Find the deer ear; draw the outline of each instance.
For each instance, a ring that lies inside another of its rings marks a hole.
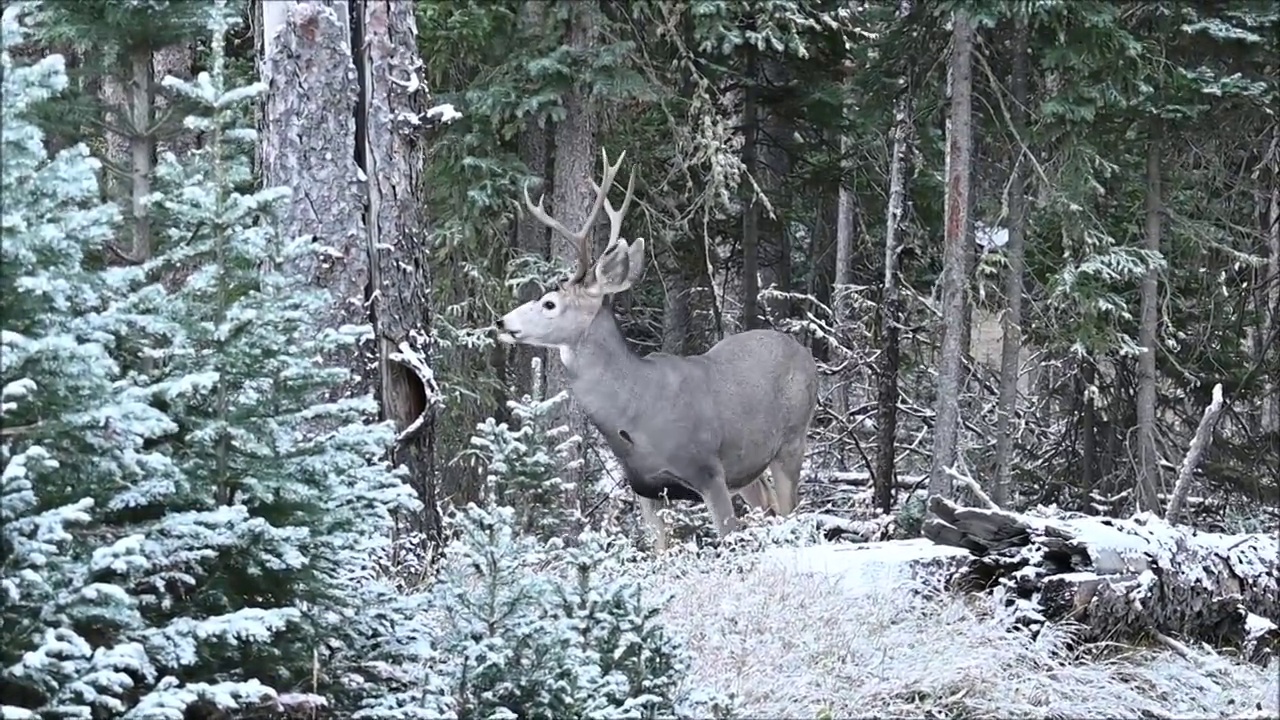
[[[645,240],[642,238],[636,238],[630,246],[627,252],[628,264],[628,270],[625,282],[626,286],[630,287],[640,280],[644,273],[645,267]]]
[[[619,293],[630,287],[631,263],[631,249],[624,239],[619,239],[607,248],[596,263],[594,291],[600,295]],[[640,241],[641,254],[643,251],[643,242]]]

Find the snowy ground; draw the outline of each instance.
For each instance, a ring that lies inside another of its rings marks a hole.
[[[688,637],[696,658],[689,684],[732,696],[739,717],[1027,717],[1098,718],[1221,717],[1244,718],[1280,717],[1280,663],[1262,669],[1201,649],[1195,663],[1168,651],[1109,647],[1069,651],[1066,630],[1045,631],[1035,640],[1007,631],[998,611],[986,600],[922,591],[921,580],[939,574],[927,570],[956,560],[957,551],[916,540],[860,545],[829,545],[733,552],[715,560],[680,552],[646,563],[642,572],[652,585],[675,593],[665,612],[670,623]]]

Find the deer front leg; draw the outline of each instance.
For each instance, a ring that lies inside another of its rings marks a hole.
[[[669,538],[669,531],[666,521],[659,512],[666,506],[665,501],[638,496],[642,516],[655,532],[655,550],[659,555],[667,550]]]
[[[719,537],[723,538],[730,533],[738,529],[739,524],[734,512],[731,494],[723,479],[723,474],[720,472],[704,493],[704,501],[712,516]]]

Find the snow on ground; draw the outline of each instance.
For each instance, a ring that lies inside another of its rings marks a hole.
[[[1068,629],[1050,628],[1034,639],[1010,631],[990,600],[917,590],[942,572],[926,568],[953,561],[957,553],[919,540],[878,543],[732,551],[710,559],[682,550],[645,562],[639,570],[653,588],[674,593],[664,613],[671,626],[687,637],[695,657],[689,685],[731,695],[739,717],[866,717],[877,716],[1134,718],[1143,717],[1280,717],[1280,663],[1260,669],[1201,648],[1198,664],[1165,650],[1086,647],[1070,650]]]
[[[763,560],[797,573],[827,575],[848,595],[864,595],[876,589],[915,579],[939,577],[938,569],[945,566],[958,566],[970,554],[963,549],[941,546],[924,539],[851,544],[825,544],[806,547],[786,548],[772,548],[764,551]]]

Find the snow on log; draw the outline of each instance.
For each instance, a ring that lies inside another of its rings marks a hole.
[[[953,588],[975,590],[1004,587],[1021,607],[1020,621],[1034,627],[1048,621],[1070,620],[1084,625],[1084,641],[1131,638],[1145,634],[1177,647],[1169,634],[1242,649],[1249,658],[1262,663],[1280,648],[1280,575],[1276,534],[1231,535],[1201,532],[1172,525],[1147,512],[1128,520],[1076,515],[1065,518],[1052,518],[993,509],[963,507],[935,495],[928,503],[932,516],[924,523],[923,535],[936,544],[968,549],[973,557],[949,579]]]

